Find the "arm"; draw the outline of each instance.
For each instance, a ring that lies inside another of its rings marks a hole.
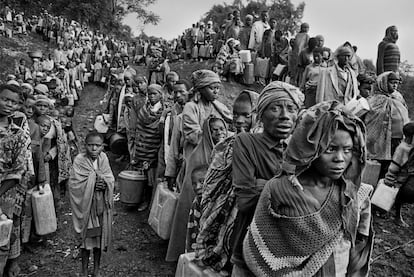
[[[186,104],[182,113],[183,115],[183,121],[182,126],[183,130],[184,140],[191,144],[196,145],[198,144],[202,134],[202,126],[200,126],[198,119],[198,114],[196,104],[193,102],[191,102]]]

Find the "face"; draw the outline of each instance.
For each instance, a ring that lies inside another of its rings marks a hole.
[[[323,47],[324,45],[324,38],[318,38],[318,47]]]
[[[94,137],[89,137],[87,141],[85,146],[87,155],[94,160],[98,158],[99,155],[103,149],[103,141],[100,137],[96,136],[92,136]]]
[[[172,90],[175,84],[178,80],[178,77],[174,75],[175,76],[169,76],[166,83],[167,83],[167,87],[171,90]]]
[[[398,39],[398,32],[397,28],[392,28],[390,32],[391,37],[396,40]]]
[[[183,84],[179,84],[174,86],[174,101],[180,105],[184,105],[188,100],[188,92],[185,85]]]
[[[49,131],[51,127],[51,123],[50,120],[46,120],[46,119],[39,122],[39,127],[41,136],[44,137]]]
[[[124,79],[126,86],[130,87],[132,84],[132,79],[128,77],[125,77]]]
[[[247,132],[250,130],[252,123],[252,105],[246,101],[236,101],[233,106],[233,125],[236,129],[238,133],[243,132]]]
[[[268,12],[267,14],[266,12],[261,14],[261,18],[263,22],[267,22],[269,18]]]
[[[129,108],[131,108],[132,104],[132,97],[127,97],[123,100],[125,101],[125,105]]]
[[[321,176],[329,178],[333,180],[339,179],[343,174],[350,164],[351,160],[353,156],[353,141],[351,136],[349,132],[342,130],[337,130],[333,139],[325,152],[314,162],[312,166]]]
[[[247,18],[246,19],[246,24],[247,26],[251,26],[253,23],[253,19],[249,17]]]
[[[307,33],[309,30],[309,26],[305,26],[307,25],[301,27],[302,32],[303,32]]]
[[[142,81],[138,83],[138,87],[139,91],[144,92],[146,91],[147,87],[147,83],[143,81]]]
[[[362,97],[367,98],[370,94],[372,90],[372,84],[367,83],[363,83],[359,86],[359,90]]]
[[[328,51],[323,51],[322,55],[323,59],[323,60],[328,61],[330,58],[330,52]]]
[[[200,93],[202,97],[203,98],[207,101],[209,102],[213,101],[218,98],[218,94],[220,90],[221,86],[220,83],[215,83],[200,89]]]
[[[210,130],[212,139],[214,144],[216,144],[221,141],[225,139],[226,135],[226,128],[223,121],[221,120],[215,120],[211,122],[210,123]]]
[[[30,98],[26,100],[23,106],[23,111],[27,118],[31,118],[33,116],[35,108],[35,100]]]
[[[276,20],[274,20],[272,19],[269,24],[271,29],[274,29],[275,28],[277,23]]]
[[[397,90],[399,83],[399,81],[397,80],[391,80],[389,81],[388,82],[388,90],[389,92],[393,92]]]
[[[322,54],[320,53],[315,53],[314,52],[313,57],[315,64],[320,64],[322,60]]]
[[[337,56],[338,64],[341,68],[342,67],[348,64],[350,60],[351,56],[350,54],[342,54]]]
[[[153,105],[160,101],[161,97],[160,93],[152,89],[151,88],[148,92],[148,99],[151,105]]]
[[[36,108],[36,111],[38,115],[46,115],[49,111],[49,105],[47,103],[43,102],[39,102],[35,104]]]
[[[298,108],[293,101],[289,100],[279,100],[281,101],[276,101],[268,105],[263,114],[261,119],[263,123],[264,131],[266,133],[273,138],[277,140],[286,139],[290,135],[292,131],[295,126],[296,121],[298,112]]]
[[[8,116],[12,114],[19,106],[20,101],[19,96],[18,94],[7,89],[4,89],[0,94],[0,115],[3,116]]]

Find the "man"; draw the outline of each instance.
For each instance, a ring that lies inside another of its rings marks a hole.
[[[252,27],[253,21],[253,16],[249,14],[245,16],[245,24],[241,29],[239,34],[240,48],[243,50],[248,49],[249,39],[250,41],[250,35]]]
[[[237,136],[234,143],[233,158],[233,179],[234,189],[238,211],[235,223],[233,236],[234,240],[232,262],[234,264],[232,276],[236,277],[253,276],[251,272],[247,269],[243,256],[243,241],[248,228],[252,220],[258,199],[263,188],[266,182],[280,172],[283,158],[284,142],[289,136],[294,129],[299,110],[303,102],[303,95],[298,88],[292,86],[286,83],[275,81],[266,86],[261,93],[258,100],[257,107],[258,118],[263,124],[263,133],[242,133]]]
[[[15,124],[11,118],[13,112],[17,109],[18,105],[22,100],[18,87],[6,85],[0,85],[0,154],[2,158],[0,165],[0,207],[2,211],[8,218],[13,220],[12,236],[9,243],[0,249],[0,276],[3,276],[7,262],[6,276],[17,276],[19,273],[19,268],[17,264],[17,259],[20,255],[20,214],[25,194],[25,190],[21,185],[21,180],[27,169],[28,162],[27,158],[31,156],[29,146],[31,142],[29,134]]]
[[[124,75],[127,74],[127,71],[130,75],[135,76],[137,74],[135,70],[135,69],[132,68],[129,64],[129,57],[128,55],[124,55],[122,58],[123,62],[124,69],[123,67],[123,73]]]
[[[378,46],[377,65],[376,64],[377,70],[377,75],[387,71],[391,71],[398,72],[400,61],[400,52],[399,48],[396,44],[398,37],[398,30],[396,26],[391,26],[386,29],[386,33],[384,39],[380,42]]]
[[[350,60],[353,53],[349,47],[343,46],[337,50],[336,60],[333,66],[326,69],[321,72],[316,93],[316,103],[319,103],[323,101],[336,100],[344,104],[348,103],[353,98],[359,95],[357,78],[356,74],[349,65]]]
[[[269,22],[270,29],[268,29],[264,32],[262,40],[261,55],[262,56],[268,58],[272,56],[274,45],[275,35],[275,31],[276,25],[277,23],[275,18],[271,18]]]
[[[267,12],[268,11],[262,11],[261,16],[261,20],[259,21],[254,22],[250,35],[249,46],[248,48],[252,50],[258,52],[261,48],[263,35],[265,31],[266,30],[270,28],[268,22],[269,16]]]
[[[303,49],[307,47],[310,38],[308,34],[309,30],[309,24],[307,23],[303,23],[300,28],[300,32],[295,36],[294,43],[292,49],[292,56],[289,62],[290,68],[290,74],[294,84],[296,84],[298,79],[298,59],[299,55]]]
[[[286,65],[286,66],[280,73],[277,77],[282,78],[287,70],[288,59],[289,49],[289,43],[287,39],[283,36],[282,31],[276,29],[275,34],[273,47],[272,58],[272,63],[275,68],[280,64],[281,65]]]
[[[231,22],[226,26],[225,33],[225,39],[228,40],[229,38],[233,38],[237,40],[239,39],[240,30],[242,26],[242,23],[240,19],[240,11],[236,10],[233,13],[233,18]]]

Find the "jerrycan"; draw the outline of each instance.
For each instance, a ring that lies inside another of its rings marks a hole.
[[[148,220],[149,224],[159,237],[167,241],[170,237],[172,222],[175,210],[176,205],[178,200],[178,193],[169,190],[167,186],[167,182],[160,182],[157,187],[155,195],[153,200],[151,209]]]
[[[39,235],[44,235],[52,233],[57,230],[57,222],[52,192],[49,184],[47,184],[43,187],[33,191],[32,196],[32,202],[33,216],[35,224],[36,233]]]
[[[12,230],[13,222],[13,221],[6,216],[0,209],[0,247],[2,247],[8,244],[10,240]]]

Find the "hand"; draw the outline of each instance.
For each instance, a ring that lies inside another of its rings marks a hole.
[[[48,161],[52,160],[52,156],[49,154],[47,154],[44,159],[45,162],[50,162]]]
[[[96,190],[105,190],[107,188],[107,184],[102,180],[97,180],[96,184],[95,185]]]

